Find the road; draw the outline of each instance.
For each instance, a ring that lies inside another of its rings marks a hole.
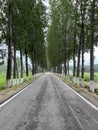
[[[96,110],[85,101],[81,98],[73,91],[68,87],[65,85],[57,78],[51,74],[46,74],[39,79],[34,82],[30,85],[23,91],[19,94],[6,103],[0,107],[0,130],[98,130],[98,111]]]

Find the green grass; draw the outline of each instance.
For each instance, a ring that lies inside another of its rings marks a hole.
[[[90,73],[85,73],[84,76],[84,81],[90,81]]]
[[[29,73],[29,77],[28,77],[30,81],[32,78],[32,73]],[[24,73],[23,78],[24,76],[24,81],[26,81],[26,73]]]
[[[1,90],[5,89],[6,85],[6,74],[1,74],[0,77],[0,90]],[[32,73],[29,73],[29,78],[28,76],[29,80],[32,80]],[[23,77],[24,75],[24,81],[26,81],[26,73],[24,73]],[[11,83],[13,80],[13,78],[11,78]]]
[[[89,82],[90,80],[90,73],[85,73],[84,78],[85,81]],[[94,76],[94,81],[97,82],[98,82],[98,73],[95,73]]]
[[[85,82],[89,82],[90,80],[90,73],[85,73],[84,76],[84,80]],[[98,82],[98,73],[96,73],[95,72],[94,77],[95,82]],[[73,79],[73,75],[70,75],[70,79],[72,80]]]
[[[1,74],[0,77],[0,90],[1,90],[5,89],[6,81],[6,75],[5,74]]]

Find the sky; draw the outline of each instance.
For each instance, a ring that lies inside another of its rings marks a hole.
[[[90,65],[90,52],[86,53],[84,55],[84,61],[85,59],[84,64],[86,65]],[[95,59],[94,60],[94,64],[98,64],[98,47],[95,47],[94,50],[94,55]],[[70,66],[74,65],[73,64],[73,60],[70,60]],[[77,59],[76,60],[77,62]]]
[[[94,60],[94,64],[98,64],[98,47],[95,47],[94,51],[95,49],[94,54],[95,59]],[[85,59],[85,64],[88,65],[90,64],[90,53],[85,53],[85,57],[84,55]]]

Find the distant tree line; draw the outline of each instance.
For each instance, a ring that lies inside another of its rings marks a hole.
[[[90,72],[90,67],[91,66],[87,65],[85,67],[85,72]],[[97,72],[98,74],[98,64],[95,64],[94,67],[94,72]]]

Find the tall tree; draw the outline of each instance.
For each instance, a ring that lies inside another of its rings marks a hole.
[[[91,8],[90,21],[90,89],[93,93],[94,91],[94,50],[95,36],[95,16],[96,12],[95,14],[96,10],[95,11],[96,7],[96,0],[89,1],[91,2]]]
[[[82,33],[81,37],[82,51],[82,63],[81,76],[82,80],[81,84],[83,88],[84,86],[84,73],[85,69],[84,66],[84,59],[85,45],[85,25],[86,19],[85,21],[86,15],[87,5],[87,1],[81,1],[81,35]]]
[[[11,0],[8,0],[8,35],[7,39],[8,47],[8,56],[7,69],[6,81],[7,87],[10,87],[11,85],[11,79],[12,65],[12,5]]]

